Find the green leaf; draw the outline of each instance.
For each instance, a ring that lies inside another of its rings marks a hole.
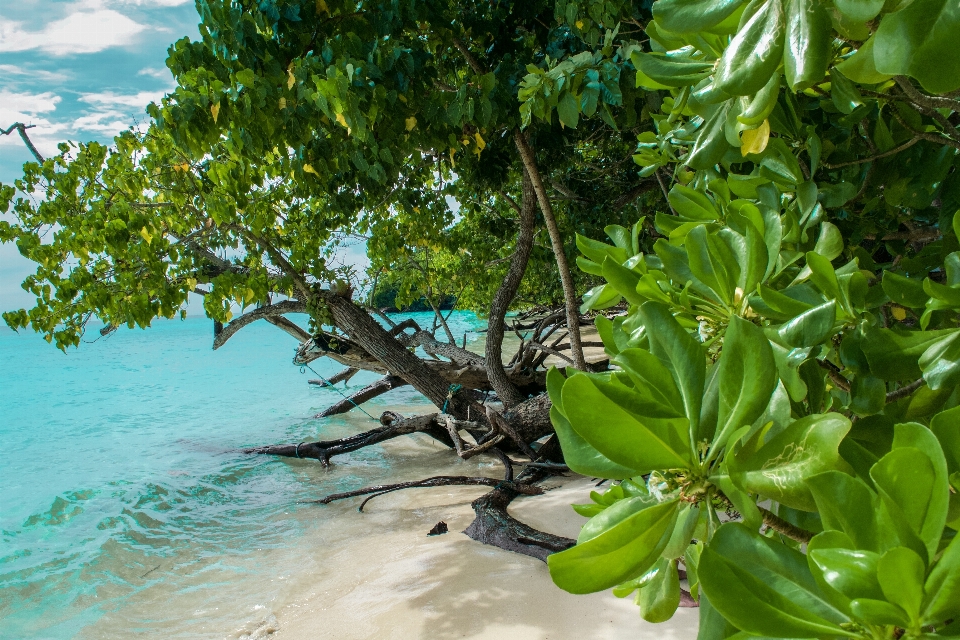
[[[711,604],[706,594],[701,591],[699,603],[699,622],[697,640],[725,640],[739,634],[739,630],[721,615]]]
[[[778,333],[782,340],[791,347],[810,347],[821,344],[833,335],[836,318],[836,301],[832,300],[824,304],[808,310],[781,326]]]
[[[918,621],[924,594],[924,579],[926,572],[925,562],[913,551],[905,547],[896,547],[886,552],[879,560],[876,574],[886,600],[904,610],[913,621]]]
[[[634,348],[621,351],[611,362],[622,369],[633,379],[637,392],[648,396],[651,401],[659,404],[668,411],[672,411],[674,415],[685,415],[685,409],[682,396],[669,369],[655,356],[647,350]]]
[[[788,84],[794,92],[805,89],[819,82],[824,78],[829,62],[833,59],[832,30],[826,4],[822,2],[809,2],[805,0],[785,0],[785,12],[786,34],[784,56],[785,75]]]
[[[659,84],[669,87],[682,87],[696,84],[709,76],[712,70],[712,65],[705,62],[639,52],[634,52],[630,58],[638,71]]]
[[[883,599],[884,595],[877,577],[877,569],[881,556],[876,552],[838,548],[818,548],[809,552],[810,563],[821,575],[825,583],[848,600],[860,598]]]
[[[844,60],[835,67],[849,79],[862,84],[878,84],[889,80],[891,76],[877,71],[874,53],[875,38],[871,37],[857,50],[855,54]],[[881,0],[841,0],[841,2],[864,4],[870,4]]]
[[[690,269],[695,276],[715,293],[724,304],[731,305],[735,297],[735,291],[740,275],[740,267],[733,252],[728,245],[714,235],[708,233],[705,225],[697,225],[687,235],[685,245]]]
[[[714,85],[730,95],[751,95],[761,90],[779,66],[783,56],[785,22],[784,9],[781,0],[770,0],[762,5],[738,31],[721,57],[714,75]]]
[[[945,455],[934,432],[919,423],[902,423],[895,425],[893,444],[893,450],[900,448],[914,448],[924,454],[931,462],[934,474],[933,488],[929,496],[928,514],[922,528],[917,530],[921,538],[925,541],[931,558],[935,555],[939,542],[939,538],[946,520],[945,515],[948,509],[949,492],[948,467]]]
[[[615,463],[598,451],[577,434],[562,411],[561,389],[565,381],[562,374],[553,366],[547,373],[547,387],[552,403],[550,412],[551,422],[554,426],[564,455],[565,464],[574,472],[589,476],[616,479],[628,478],[637,474],[634,470]]]
[[[701,588],[713,607],[737,627],[748,633],[772,637],[813,638],[824,636],[855,636],[838,625],[847,619],[828,602],[813,577],[802,553],[758,534],[737,523],[728,523],[720,527],[710,544],[703,551],[698,569]]]
[[[549,555],[547,561],[551,577],[559,587],[571,593],[582,594],[608,589],[644,573],[655,564],[672,533],[678,513],[678,502],[670,501],[639,511],[598,536],[567,550]]]
[[[960,381],[960,331],[939,340],[928,347],[919,359],[919,366],[929,387],[934,390],[956,386]]]
[[[852,20],[861,23],[869,21],[876,17],[880,12],[884,5],[884,0],[835,0],[835,5],[838,10]]]
[[[744,0],[660,0],[653,5],[653,15],[657,22],[663,29],[675,33],[696,33],[717,25],[730,16],[740,7],[744,4]]]
[[[919,363],[920,358],[928,348],[946,336],[953,334],[956,330],[926,331],[905,331],[874,328],[865,331],[861,349],[869,362],[871,373],[886,381],[907,380],[913,381],[922,375]]]
[[[810,477],[807,482],[814,497],[825,529],[840,531],[849,536],[858,549],[879,552],[885,550],[877,515],[879,513],[880,497],[861,480],[838,471],[829,471]]]
[[[911,279],[890,271],[883,271],[882,286],[884,291],[893,302],[909,308],[923,308],[927,302],[928,296],[924,290],[922,281]]]
[[[956,618],[960,613],[960,536],[956,536],[947,547],[927,578],[924,586],[925,598],[922,617],[922,624],[939,624],[951,618]]]
[[[859,416],[867,416],[876,414],[883,410],[886,403],[886,386],[884,382],[875,376],[862,374],[855,376],[851,386],[851,397],[850,410]]]
[[[633,475],[643,474],[658,469],[691,467],[688,419],[664,413],[659,405],[647,402],[632,389],[614,381],[606,381],[589,374],[577,374],[568,379],[562,390],[564,412],[573,428],[584,440],[613,462],[633,470]]]
[[[654,578],[638,592],[636,603],[640,608],[641,617],[646,621],[654,623],[664,622],[672,618],[679,605],[680,599],[680,587],[678,571],[676,562],[662,557],[656,564],[657,573]]]
[[[933,417],[931,421],[931,430],[937,438],[941,446],[950,473],[960,472],[960,407],[955,407],[942,412]]]
[[[577,539],[578,544],[584,543],[598,536],[611,529],[628,518],[645,509],[655,506],[659,503],[653,495],[646,495],[618,500],[598,514],[594,516],[582,527]]]
[[[640,281],[640,274],[617,263],[608,256],[604,261],[602,266],[603,276],[611,286],[631,304],[637,305],[641,304],[647,300],[645,297],[637,293],[637,286]]]
[[[574,129],[578,126],[580,114],[580,106],[579,102],[571,92],[567,91],[561,97],[557,105],[557,111],[559,119],[562,125]]]
[[[960,29],[960,6],[953,0],[915,0],[899,11],[884,15],[875,35],[874,53],[876,67],[879,72],[891,75],[907,75],[917,79],[926,90],[935,94],[948,93],[960,87],[960,58],[957,54],[956,35]]]
[[[689,440],[694,442],[699,431],[699,425],[706,375],[706,359],[701,346],[677,321],[664,305],[648,301],[640,307],[639,313],[644,325],[647,329],[650,342],[650,351],[668,366],[682,396],[686,415],[690,422],[691,433],[695,435]]]
[[[662,552],[662,556],[666,559],[672,560],[682,557],[691,543],[694,536],[694,532],[700,519],[701,511],[700,507],[691,505],[685,505],[681,507],[676,526],[669,542]]]
[[[901,543],[926,556],[931,540],[935,549],[946,519],[946,504],[937,512],[936,507],[940,502],[933,499],[936,478],[932,461],[918,449],[910,447],[901,447],[893,450],[876,463],[871,471],[871,476],[900,538]]]
[[[678,215],[693,220],[698,220],[710,222],[720,220],[720,215],[715,206],[706,194],[691,188],[677,184],[671,190],[668,195],[668,199],[671,206]]]
[[[760,494],[793,508],[808,511],[816,511],[816,504],[806,480],[822,472],[836,469],[840,459],[838,449],[840,442],[850,429],[852,423],[845,417],[836,413],[809,415],[794,422],[763,444],[761,431],[754,435],[735,456],[727,458],[731,478],[747,491]]]
[[[717,450],[726,445],[726,440],[737,428],[752,424],[764,413],[778,382],[776,364],[771,347],[762,330],[751,322],[732,316],[724,341],[724,347],[718,366],[719,405],[717,435],[712,446]]]
[[[865,598],[861,598],[851,601],[850,608],[853,616],[865,622],[876,625],[890,625],[904,627],[909,626],[909,618],[903,610],[887,601]]]
[[[725,136],[725,126],[732,101],[726,101],[712,107],[704,116],[704,122],[697,131],[697,137],[693,147],[687,155],[683,157],[683,162],[692,169],[703,170],[710,169],[721,161],[724,155],[731,147]]]
[[[843,114],[850,114],[859,106],[863,105],[863,99],[857,87],[839,71],[834,68],[831,72],[831,96],[834,104]]]

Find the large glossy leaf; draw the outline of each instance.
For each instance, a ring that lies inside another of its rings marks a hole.
[[[960,5],[954,0],[915,0],[902,9],[884,16],[874,37],[874,52],[876,67],[879,72],[892,75],[907,75],[916,78],[926,90],[935,93],[945,93],[960,88],[960,58],[957,54],[956,35],[960,29]]]
[[[574,430],[588,443],[609,459],[622,466],[635,470],[635,475],[659,469],[691,467],[688,419],[665,413],[660,406],[647,402],[631,388],[615,381],[606,381],[588,374],[578,374],[567,380],[562,389],[564,411]]]
[[[960,331],[942,338],[928,347],[919,359],[919,365],[924,378],[931,389],[937,389],[955,386],[960,382]]]
[[[929,557],[933,557],[937,551],[940,535],[945,522],[945,514],[948,510],[949,492],[949,471],[945,456],[936,435],[929,429],[917,423],[904,423],[895,425],[893,450],[900,448],[914,448],[924,454],[931,462],[934,475],[933,485],[929,497],[928,512],[922,528],[917,531],[926,544]]]
[[[890,271],[883,271],[882,286],[884,291],[892,301],[903,306],[913,308],[923,308],[929,296],[924,290],[922,281],[914,280]]]
[[[602,264],[602,275],[607,281],[609,286],[611,286],[631,304],[638,305],[646,301],[645,297],[637,293],[637,285],[640,281],[641,275],[632,270],[627,268],[607,257]]]
[[[839,444],[851,427],[850,421],[839,413],[809,415],[794,422],[766,442],[761,444],[760,432],[745,443],[742,450],[732,457],[727,458],[730,474],[734,481],[749,492],[758,493],[790,507],[806,511],[815,511],[816,504],[806,480],[817,474],[837,468],[840,459],[838,451]]]
[[[712,221],[717,221],[721,217],[715,206],[708,196],[701,192],[686,186],[677,184],[673,187],[668,195],[669,203],[677,215],[691,220]]]
[[[728,245],[713,234],[709,234],[705,226],[700,225],[693,228],[687,235],[685,243],[689,266],[693,274],[706,285],[727,305],[731,305],[735,297],[735,292],[740,275],[740,268],[735,255]]]
[[[810,87],[824,78],[828,64],[833,56],[831,24],[825,3],[802,0],[785,0],[786,39],[784,53],[784,64],[787,83],[794,92]]]
[[[808,478],[807,483],[814,497],[824,528],[843,532],[855,543],[856,548],[879,553],[887,548],[878,521],[880,498],[863,481],[838,471],[828,471]]]
[[[643,510],[660,504],[653,495],[642,495],[618,500],[598,514],[594,516],[582,527],[577,539],[578,544],[584,543],[600,535]]]
[[[668,366],[682,395],[686,414],[690,422],[691,433],[695,435],[690,441],[696,441],[696,436],[699,432],[699,422],[703,397],[706,372],[706,360],[702,347],[677,321],[664,305],[651,302],[642,304],[639,313],[647,329],[650,341],[650,351]]]
[[[771,347],[762,330],[754,324],[737,317],[732,317],[728,327],[723,350],[718,366],[719,405],[717,433],[713,447],[719,449],[725,446],[727,438],[740,427],[753,424],[765,411],[778,382],[776,364]]]
[[[931,430],[936,436],[942,448],[950,473],[960,472],[960,406],[937,414],[931,421]]]
[[[925,597],[922,619],[923,624],[938,624],[960,615],[960,536],[956,536],[950,543],[928,576],[924,585]]]
[[[721,57],[714,76],[714,84],[721,90],[731,95],[752,95],[764,87],[781,62],[783,54],[785,22],[784,10],[782,0],[769,0],[741,27]]]
[[[836,301],[832,300],[824,304],[806,311],[786,323],[779,329],[778,333],[785,343],[792,347],[811,347],[822,343],[834,333],[834,325],[836,321]]]
[[[744,0],[660,0],[653,4],[653,14],[658,24],[668,31],[676,33],[695,33],[712,27],[720,23],[744,4]]]
[[[904,610],[912,620],[918,621],[924,594],[924,580],[926,572],[925,562],[913,551],[905,547],[896,547],[886,552],[879,560],[877,567],[877,576],[886,600]]]
[[[551,423],[553,424],[563,452],[565,462],[570,469],[577,473],[589,476],[614,479],[623,479],[638,475],[635,470],[615,463],[595,449],[575,431],[562,411],[562,388],[566,378],[554,367],[547,372],[547,386],[552,404],[550,411]]]
[[[646,621],[656,623],[663,622],[672,618],[679,605],[680,599],[680,587],[678,571],[676,561],[661,558],[656,565],[657,572],[655,577],[639,591],[636,601],[640,608],[641,617]]]
[[[611,361],[626,372],[634,381],[637,391],[677,415],[685,415],[685,410],[682,396],[670,371],[658,358],[648,351],[643,349],[634,348],[623,350]]]
[[[701,587],[713,607],[737,627],[751,634],[774,637],[815,638],[826,636],[855,636],[839,626],[847,618],[828,602],[813,577],[803,554],[778,542],[764,537],[740,524],[728,523],[720,528],[702,554],[698,570]]]
[[[934,537],[938,543],[946,518],[946,504],[938,511],[930,508],[940,503],[931,504],[936,480],[933,464],[927,456],[918,449],[909,446],[895,449],[881,459],[871,470],[871,476],[903,544],[929,558],[928,546]]]
[[[883,599],[884,596],[877,575],[877,567],[881,557],[876,552],[838,548],[826,549],[819,548],[809,551],[809,557],[814,568],[819,571],[825,583],[830,587],[849,600],[861,598]]]
[[[865,332],[861,348],[869,363],[871,372],[886,381],[903,380],[914,380],[920,377],[922,373],[919,364],[919,359],[928,348],[942,338],[955,332],[955,330],[925,331],[897,331],[889,329],[872,328]]]
[[[596,592],[613,587],[627,580],[638,576],[650,569],[659,558],[672,533],[678,511],[677,501],[660,504],[640,511],[622,521],[612,528],[584,543],[567,550],[548,556],[547,561],[552,579],[561,588],[571,593],[579,594]]]

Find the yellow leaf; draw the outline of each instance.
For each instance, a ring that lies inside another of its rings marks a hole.
[[[283,110],[286,109],[286,99],[282,96],[279,100],[278,105],[279,103],[279,109]]]
[[[303,168],[304,173],[310,173],[319,177],[319,175],[315,169],[313,168],[311,164],[305,164],[304,163]]]
[[[148,231],[146,227],[142,227],[139,233],[147,242],[149,246],[152,242],[152,234]]]
[[[288,79],[287,84],[288,90],[292,89],[292,88],[296,81],[296,79],[292,71],[293,70],[288,69]]]
[[[325,13],[329,14],[329,9],[325,0],[316,0],[316,13],[318,14]]]
[[[211,105],[210,109],[213,119],[215,123],[217,122],[220,109],[220,103],[215,104]]]
[[[583,20],[577,20],[575,24],[576,28],[578,29],[582,29],[584,25],[584,24]]]
[[[485,147],[486,143],[478,131],[474,136],[477,145],[474,153],[479,157],[481,153]]]
[[[413,116],[411,116],[405,120],[405,127],[408,132],[414,129],[417,125],[417,119]]]
[[[891,312],[892,316],[898,321],[903,321],[906,317],[906,311],[904,308],[897,306],[891,306]]]
[[[471,142],[471,139],[468,137],[466,137],[462,140],[462,144],[465,146],[469,146]]]
[[[455,156],[456,150],[454,147],[450,147],[449,154],[452,167],[455,168]]]
[[[748,130],[743,131],[741,135],[742,145],[741,152],[744,157],[750,154],[758,154],[764,151],[769,141],[770,133],[770,127],[769,120],[764,120],[762,124],[756,129]]]

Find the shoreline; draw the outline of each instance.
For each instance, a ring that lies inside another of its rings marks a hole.
[[[470,502],[488,490],[482,487],[446,487],[395,492],[371,502],[364,513],[356,512],[356,501],[345,501],[328,517],[350,529],[363,522],[368,533],[341,541],[336,547],[316,550],[323,555],[323,572],[288,603],[256,627],[239,630],[229,637],[246,640],[301,640],[332,637],[345,640],[429,638],[435,640],[466,638],[477,640],[603,640],[628,637],[644,640],[695,640],[697,633],[697,610],[681,608],[669,622],[656,625],[643,621],[631,597],[619,600],[608,591],[584,596],[570,595],[553,585],[544,562],[476,542],[462,533],[474,517]],[[574,502],[584,502],[595,481],[572,474],[545,482],[546,495],[517,498],[509,512],[531,526],[574,538],[585,520],[568,506]],[[426,533],[441,519],[450,527],[447,534],[427,538]]]

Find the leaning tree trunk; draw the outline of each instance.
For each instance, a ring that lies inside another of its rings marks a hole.
[[[465,391],[450,396],[450,385],[439,375],[433,371],[418,357],[406,348],[364,310],[347,297],[330,291],[323,291],[322,296],[336,326],[346,332],[350,338],[385,366],[391,374],[404,379],[438,408],[445,408],[448,413],[461,420],[468,420],[468,410],[474,393]],[[483,416],[476,414],[475,419],[484,420]],[[483,412],[474,410],[478,414]]]
[[[550,201],[537,166],[533,151],[520,129],[515,129],[515,144],[520,154],[525,168],[529,173],[548,230],[564,293],[567,320],[571,353],[575,369],[587,370],[580,337],[579,326],[580,315],[571,273],[564,249],[564,245],[555,218]]]
[[[495,294],[491,303],[485,351],[485,365],[490,383],[503,403],[507,407],[522,403],[524,397],[507,375],[502,362],[502,348],[505,326],[505,315],[519,288],[531,253],[535,226],[536,195],[528,172],[524,169],[522,183],[522,200],[520,210],[520,229],[508,272],[503,282]]]

